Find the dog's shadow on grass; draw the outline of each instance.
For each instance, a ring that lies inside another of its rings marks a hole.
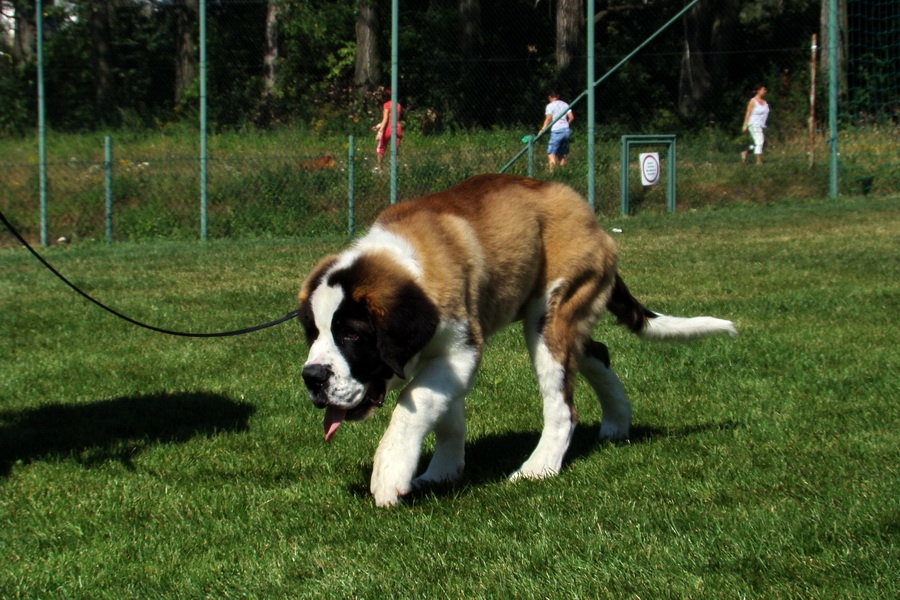
[[[456,494],[465,487],[480,486],[505,480],[520,467],[537,445],[540,432],[513,432],[485,436],[466,444],[466,467],[462,477],[457,483],[437,485],[415,491],[404,498],[405,503],[414,503],[426,496],[447,496]],[[665,429],[648,426],[632,426],[629,439],[615,442],[599,441],[599,424],[588,425],[578,424],[565,459],[563,469],[573,462],[584,459],[595,453],[620,446],[650,443],[656,440],[682,438],[712,432],[739,429],[745,425],[734,421],[720,422]],[[352,485],[350,492],[361,497],[367,497],[369,493],[367,487],[371,472],[370,468],[365,470],[366,486]],[[428,453],[422,457],[419,467],[419,473],[426,467],[432,455]]]
[[[7,478],[14,465],[31,463],[39,460],[72,459],[86,466],[117,460],[131,469],[134,457],[151,445],[163,443],[183,443],[195,437],[225,432],[241,432],[249,429],[249,420],[255,409],[250,404],[234,401],[223,396],[206,393],[182,393],[124,397],[83,404],[53,404],[17,411],[0,411],[0,478]]]

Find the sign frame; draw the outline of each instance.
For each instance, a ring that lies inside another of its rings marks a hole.
[[[632,146],[645,145],[649,146],[662,145],[666,147],[667,209],[671,214],[676,211],[676,134],[659,134],[657,135],[622,135],[621,140],[620,196],[621,204],[621,213],[624,217],[629,214],[630,210],[629,196],[630,192],[629,163],[629,157]]]

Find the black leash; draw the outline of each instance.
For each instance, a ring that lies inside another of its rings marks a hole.
[[[298,316],[299,310],[294,310],[279,318],[269,322],[246,328],[231,331],[208,333],[183,332],[165,329],[140,322],[121,313],[90,296],[71,282],[50,264],[25,240],[0,211],[0,220],[4,225],[18,240],[21,244],[25,246],[36,259],[73,290],[87,300],[104,310],[134,325],[156,332],[174,336],[200,338],[207,338],[237,336],[271,327],[292,319]]]

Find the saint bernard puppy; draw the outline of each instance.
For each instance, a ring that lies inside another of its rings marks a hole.
[[[365,419],[384,403],[386,392],[402,386],[392,418],[375,454],[370,489],[378,506],[392,505],[419,485],[455,480],[463,471],[465,427],[464,398],[473,385],[487,338],[512,322],[520,320],[543,400],[544,425],[537,448],[511,478],[541,478],[559,473],[576,424],[573,394],[575,376],[581,372],[596,393],[602,408],[601,439],[627,438],[632,413],[621,383],[611,368],[606,346],[590,338],[595,321],[605,307],[637,335],[650,339],[688,339],[717,334],[738,334],[732,322],[709,317],[681,318],[657,314],[642,306],[630,293],[617,273],[616,247],[582,197],[566,185],[513,176],[492,174],[473,177],[447,190],[389,207],[379,216],[368,233],[342,253],[324,258],[305,280],[299,294],[299,312],[310,349],[301,374],[315,407],[324,408],[324,436],[330,441],[343,421]],[[415,477],[424,438],[433,431],[436,437],[434,454],[425,472]]]

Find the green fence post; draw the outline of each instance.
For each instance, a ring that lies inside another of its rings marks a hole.
[[[396,204],[398,195],[397,181],[398,167],[398,145],[397,132],[399,128],[398,118],[397,101],[399,97],[398,87],[399,83],[399,0],[392,0],[391,7],[391,115],[391,138],[390,142],[391,152],[390,187],[390,204]]]
[[[112,147],[111,136],[107,135],[105,138],[105,158],[104,162],[105,182],[105,219],[107,243],[112,245],[113,239],[112,202]]]
[[[354,189],[355,167],[355,156],[354,137],[351,133],[349,137],[348,166],[348,233],[350,236],[354,235],[355,223],[355,206]]]
[[[587,200],[591,210],[595,211],[596,174],[595,169],[595,101],[596,89],[595,85],[589,85],[587,103],[588,108],[587,131],[587,162],[588,168],[587,191]],[[595,77],[595,39],[594,0],[588,0],[587,5],[587,82],[593,82]]]
[[[837,50],[838,29],[837,18],[837,0],[828,0],[828,42],[829,64],[829,140],[830,144],[829,177],[829,195],[833,199],[838,197],[838,172],[839,168],[837,114],[838,77]]]
[[[200,0],[199,7],[199,63],[200,107],[200,163],[199,168],[201,211],[201,240],[206,241],[208,233],[207,210],[207,95],[207,56],[206,23],[206,0]]]
[[[528,177],[534,177],[534,136],[528,136],[527,149],[528,147],[527,170]]]
[[[36,31],[37,65],[38,118],[39,140],[39,186],[40,218],[40,240],[43,247],[48,247],[47,234],[47,200],[46,145],[45,96],[43,62],[43,22],[42,11],[43,3],[39,0],[36,3]]]
[[[629,202],[628,198],[629,188],[629,149],[628,136],[622,136],[621,140],[620,155],[620,211],[623,216],[628,215]]]
[[[673,135],[671,143],[668,148],[667,157],[667,188],[667,197],[668,211],[673,214],[676,210],[676,140]]]

